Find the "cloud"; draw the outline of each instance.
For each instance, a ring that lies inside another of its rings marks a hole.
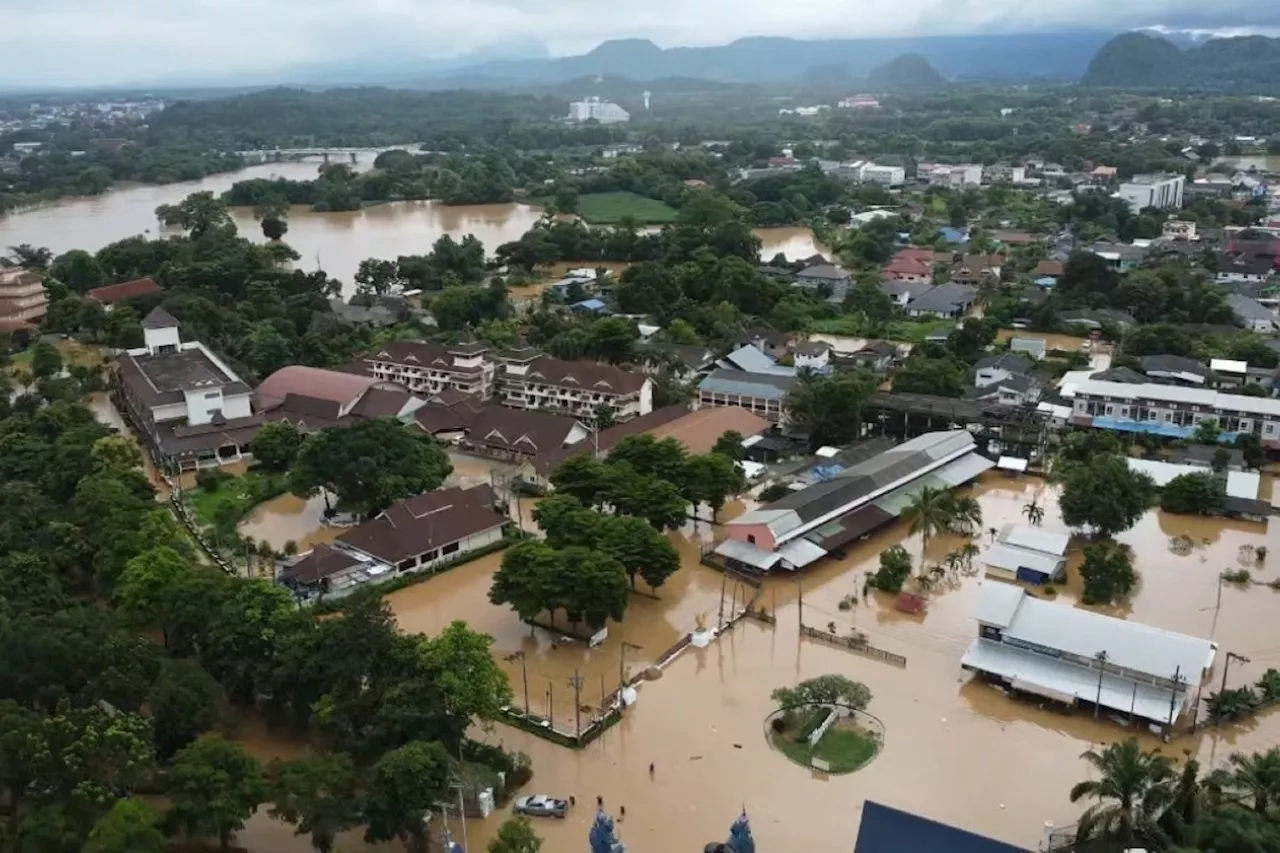
[[[801,0],[787,4],[771,0],[646,0],[640,3],[602,4],[596,0],[284,0],[5,0],[0,34],[0,83],[10,87],[110,84],[281,73],[297,67],[383,57],[424,61],[445,59],[499,44],[541,42],[556,54],[581,53],[609,38],[648,38],[665,46],[720,44],[741,37],[766,35],[818,38],[1035,31],[1070,27],[1113,30],[1158,25],[1181,29],[1256,28],[1280,27],[1280,5],[1228,0],[1210,4],[1199,0],[1071,0]]]

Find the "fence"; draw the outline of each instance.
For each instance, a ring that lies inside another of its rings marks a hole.
[[[844,637],[824,631],[801,625],[800,632],[802,637],[819,640],[864,656],[872,659],[881,661],[905,669],[908,659],[902,655],[886,651],[870,645],[857,637]]]

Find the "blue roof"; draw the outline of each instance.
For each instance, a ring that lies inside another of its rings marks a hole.
[[[853,853],[1028,853],[1024,849],[867,800],[864,804],[863,815]]]
[[[949,226],[941,228],[940,233],[947,242],[962,243],[968,241],[968,234],[967,230]]]
[[[1041,287],[1053,287],[1057,282],[1056,278],[1049,276],[1044,276],[1034,280],[1034,284]]]
[[[571,305],[572,309],[577,309],[593,311],[600,311],[606,308],[605,302],[597,298],[590,298]]]
[[[717,369],[701,381],[699,389],[706,392],[766,399],[783,399],[797,381],[796,377],[767,374],[749,373],[741,371],[725,369]]]

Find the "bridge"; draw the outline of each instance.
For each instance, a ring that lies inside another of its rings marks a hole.
[[[248,162],[277,162],[299,160],[318,156],[328,163],[332,159],[342,160],[347,159],[352,163],[357,163],[362,155],[371,155],[375,157],[381,152],[398,148],[411,151],[420,150],[420,145],[415,143],[410,145],[387,147],[389,148],[332,147],[320,146],[299,148],[250,150],[234,152]]]

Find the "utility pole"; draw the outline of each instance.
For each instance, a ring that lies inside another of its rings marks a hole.
[[[796,582],[798,590],[798,625],[801,632],[803,629],[803,588],[800,580],[798,578]]]
[[[574,676],[568,681],[568,685],[573,688],[574,692],[575,716],[575,737],[581,738],[581,691],[585,682],[576,669]]]
[[[521,666],[524,700],[525,717],[529,716],[530,711],[529,690],[527,673],[526,654],[522,651],[518,651],[504,658],[508,663],[519,659]]]
[[[551,724],[551,728],[554,729],[554,723],[553,682],[549,682],[547,694],[547,719]]]
[[[1249,658],[1232,652],[1227,652],[1224,667],[1223,675],[1220,690],[1220,695],[1224,694],[1226,689],[1227,679],[1230,664],[1232,660],[1236,660],[1242,663],[1248,663],[1252,661]]]
[[[1105,672],[1105,664],[1108,658],[1107,652],[1104,650],[1097,653],[1095,657],[1099,664],[1099,669],[1094,717],[1096,721],[1099,717],[1103,679]]]
[[[722,583],[720,593],[717,635],[723,629],[724,613],[724,603],[725,589],[727,581],[727,571],[722,571]]]
[[[468,848],[468,844],[466,820],[463,796],[463,786],[458,783],[458,798],[459,814],[462,828],[463,846],[465,852]]]
[[[1175,670],[1173,681],[1174,685],[1171,692],[1171,697],[1169,721],[1169,728],[1172,729],[1175,715],[1178,692],[1178,687],[1184,680],[1180,673],[1180,664]]]

